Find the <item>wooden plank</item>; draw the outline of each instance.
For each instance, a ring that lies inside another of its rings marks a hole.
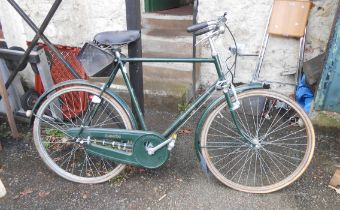
[[[303,36],[305,28],[307,24],[310,11],[312,7],[312,2],[308,1],[309,0],[304,1],[300,0],[275,0],[274,3],[270,20],[268,31],[269,34],[283,36],[294,37],[299,38]]]
[[[12,110],[10,106],[10,103],[8,97],[7,91],[5,87],[5,85],[1,72],[0,73],[0,94],[2,97],[3,102],[6,112],[8,120],[12,134],[12,137],[16,139],[20,138],[19,137],[19,133],[17,129],[14,117]]]
[[[2,182],[0,178],[0,198],[4,197],[6,195],[6,191],[5,187]]]
[[[330,181],[329,185],[328,186],[333,189],[336,190],[337,193],[340,194],[340,170],[336,170],[335,174],[333,176]]]

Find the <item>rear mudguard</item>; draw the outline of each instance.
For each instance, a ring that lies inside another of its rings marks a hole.
[[[196,154],[199,160],[201,161],[201,156],[200,141],[201,131],[204,124],[210,112],[218,105],[224,100],[225,100],[225,96],[223,95],[208,105],[208,106],[204,111],[200,118],[196,127],[195,134],[195,138],[194,142]],[[265,86],[261,83],[248,83],[250,84],[241,85],[236,88],[236,92],[239,93],[249,90],[256,89],[263,89],[264,87]]]
[[[94,88],[100,90],[101,90],[101,87],[95,85],[88,82],[87,80],[78,79],[76,80],[71,80],[60,83],[56,85],[52,88],[44,92],[39,98],[34,106],[32,111],[32,115],[30,121],[30,126],[32,126],[35,116],[36,113],[39,108],[45,99],[52,93],[58,89],[69,86],[76,85],[80,85]],[[125,101],[111,90],[112,89],[106,89],[106,91],[105,92],[115,99],[122,107],[127,114],[132,124],[132,129],[137,129],[137,125],[136,120],[131,110]]]

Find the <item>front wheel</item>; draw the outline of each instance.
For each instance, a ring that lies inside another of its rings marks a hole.
[[[242,138],[233,122],[228,106],[224,100],[209,114],[202,127],[200,144],[202,155],[209,169],[214,175],[219,180],[224,184],[234,189],[246,192],[255,193],[267,193],[279,190],[287,186],[299,178],[306,169],[311,161],[313,155],[315,144],[315,136],[312,124],[305,112],[301,109],[297,103],[287,97],[275,92],[267,90],[252,90],[239,94],[239,99],[241,106],[236,111],[239,121],[240,127],[245,131],[245,135],[252,140],[251,144]]]
[[[127,113],[117,101],[106,92],[100,97],[101,90],[91,87],[80,85],[63,88],[50,95],[42,104],[36,114],[33,129],[34,142],[38,152],[42,159],[49,168],[60,176],[74,182],[91,184],[104,182],[119,174],[126,166],[89,153],[86,149],[86,139],[75,140],[67,131],[70,128],[109,128],[132,129],[132,125]]]

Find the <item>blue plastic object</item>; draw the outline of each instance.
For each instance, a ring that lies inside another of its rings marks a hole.
[[[295,96],[296,98],[296,100],[299,104],[303,108],[306,113],[309,113],[310,111],[312,102],[314,98],[314,95],[310,88],[307,85],[305,81],[305,75],[303,75],[297,87]]]

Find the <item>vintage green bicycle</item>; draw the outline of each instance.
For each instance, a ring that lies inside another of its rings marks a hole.
[[[80,183],[99,183],[107,181],[122,172],[126,164],[153,169],[161,166],[168,160],[171,150],[175,147],[176,132],[197,109],[217,90],[223,94],[207,106],[197,124],[194,143],[197,156],[213,175],[224,184],[237,190],[254,193],[269,193],[283,188],[298,179],[306,169],[312,158],[315,145],[315,136],[312,124],[304,111],[291,99],[278,93],[263,88],[263,84],[255,82],[235,87],[230,77],[230,70],[225,74],[220,57],[215,48],[214,41],[228,29],[225,14],[216,20],[189,26],[188,31],[200,35],[205,35],[205,39],[211,48],[211,58],[129,58],[122,55],[120,47],[138,39],[140,35],[139,31],[105,32],[96,35],[93,42],[86,44],[78,57],[90,76],[108,76],[105,84],[100,87],[83,80],[75,80],[62,83],[47,91],[41,96],[33,110],[34,124],[33,132],[35,145],[41,157],[50,169],[65,179]],[[162,133],[148,131],[124,64],[133,62],[164,62],[211,63],[215,65],[218,80],[194,101],[190,107],[183,113]],[[132,105],[138,114],[136,120],[127,104],[109,88],[120,70],[132,100]],[[141,126],[138,130],[137,123]]]

